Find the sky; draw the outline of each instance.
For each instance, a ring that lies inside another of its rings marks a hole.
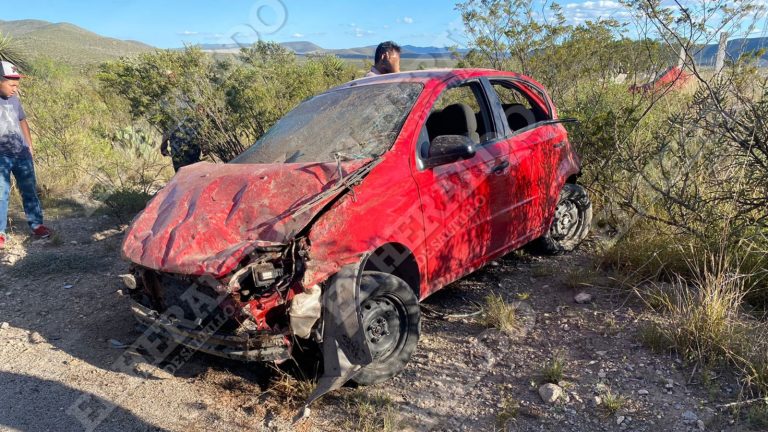
[[[345,0],[328,0],[322,4],[305,0],[224,0],[214,1],[186,0],[106,0],[98,1],[72,0],[25,0],[3,9],[0,20],[38,19],[53,22],[68,22],[102,35],[122,39],[137,40],[159,48],[177,48],[186,44],[252,42],[257,38],[281,42],[294,41],[311,41],[325,48],[349,48],[376,44],[385,40],[393,40],[402,45],[433,46],[465,46],[461,21],[453,0],[392,0],[372,2]],[[574,23],[598,16],[611,16],[621,13],[619,3],[611,0],[577,0],[561,2],[567,15]]]
[[[97,1],[75,0],[23,0],[3,9],[0,20],[36,19],[54,22],[68,22],[102,35],[122,39],[137,40],[159,48],[177,48],[189,44],[212,44],[252,43],[258,39],[282,42],[295,41],[311,41],[325,48],[350,48],[377,44],[385,40],[393,40],[402,45],[431,46],[466,46],[460,15],[455,6],[456,0],[393,0],[379,1],[327,0],[322,4],[305,0],[107,0]],[[569,23],[578,24],[601,17],[626,20],[630,13],[616,0],[559,0]],[[761,27],[759,36],[764,36],[767,30]],[[768,0],[756,0],[767,4]]]

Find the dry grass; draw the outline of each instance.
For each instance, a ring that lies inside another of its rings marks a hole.
[[[641,330],[640,337],[649,346],[657,350],[674,350],[687,361],[696,365],[702,370],[727,366],[737,370],[747,392],[768,393],[768,325],[753,319],[741,312],[746,290],[745,283],[746,277],[734,269],[738,268],[726,258],[710,258],[708,263],[701,268],[690,281],[679,277],[674,283],[657,284],[636,291],[648,306],[662,315]]]
[[[299,380],[278,368],[275,367],[276,375],[272,380],[266,393],[268,393],[291,409],[295,409],[304,403],[313,391],[316,385],[315,381],[307,380]]]
[[[545,383],[549,383],[558,384],[564,379],[565,357],[562,352],[559,352],[554,355],[550,361],[543,366],[541,371],[542,381]]]
[[[531,295],[530,292],[524,292],[520,293],[517,293],[516,296],[518,300],[523,301],[529,300]]]
[[[484,326],[496,328],[507,334],[511,334],[517,331],[520,324],[518,319],[517,308],[515,305],[506,302],[500,294],[493,293],[486,297],[485,302],[484,312],[480,318]]]
[[[596,272],[592,268],[576,267],[565,272],[563,276],[563,284],[567,287],[574,290],[584,289],[585,288],[594,286],[594,283],[597,276]]]
[[[507,430],[510,424],[515,421],[519,413],[520,405],[518,401],[510,396],[507,396],[502,399],[501,406],[496,416],[496,424],[503,430]]]
[[[616,414],[620,410],[626,405],[627,399],[620,395],[616,394],[609,390],[602,395],[602,406],[612,415]]]
[[[397,413],[396,409],[392,401],[386,394],[382,393],[368,394],[364,390],[358,389],[344,397],[345,411],[351,415],[345,422],[343,429],[364,432],[392,432],[400,430]]]

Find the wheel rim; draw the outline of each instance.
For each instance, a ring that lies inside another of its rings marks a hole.
[[[575,235],[578,230],[580,224],[581,218],[580,212],[575,203],[569,200],[564,200],[557,205],[553,222],[550,232],[551,237],[557,240],[569,239]]]
[[[400,300],[391,296],[378,296],[367,299],[362,305],[363,327],[367,342],[374,360],[384,360],[396,352],[403,342],[403,331],[407,323],[407,317],[404,306]]]

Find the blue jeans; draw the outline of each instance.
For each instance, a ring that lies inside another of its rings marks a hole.
[[[43,217],[41,205],[36,190],[36,180],[33,162],[32,158],[28,157],[19,158],[9,157],[0,155],[0,233],[5,233],[7,225],[7,216],[10,192],[10,178],[11,172],[14,176],[22,198],[24,210],[27,217],[27,221],[31,229],[34,229],[43,223]]]

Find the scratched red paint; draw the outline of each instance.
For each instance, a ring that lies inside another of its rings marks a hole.
[[[293,210],[331,186],[338,180],[336,163],[251,165],[199,163],[181,169],[168,185],[160,191],[134,221],[123,242],[123,256],[130,261],[151,269],[178,274],[223,276],[232,271],[239,261],[257,245],[285,244],[311,220],[317,210],[328,198],[298,216]],[[356,170],[367,161],[360,160],[341,163],[345,175]]]

